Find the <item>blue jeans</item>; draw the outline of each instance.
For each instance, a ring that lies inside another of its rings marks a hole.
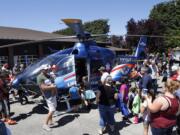
[[[152,79],[152,84],[154,91],[155,95],[157,92],[158,84],[157,83],[157,79]]]
[[[172,127],[164,128],[157,128],[151,127],[152,135],[172,135],[173,125]]]
[[[5,123],[0,120],[0,135],[7,135],[6,126],[7,125],[3,124]]]
[[[99,108],[100,120],[99,124],[103,129],[107,124],[112,125],[116,124],[115,123],[114,115],[115,111],[115,105],[110,106],[100,105],[99,103]]]
[[[118,97],[118,101],[117,99],[118,103],[118,106],[124,116],[127,117],[129,116],[129,111],[127,107],[127,105],[123,100],[122,96],[119,92]]]

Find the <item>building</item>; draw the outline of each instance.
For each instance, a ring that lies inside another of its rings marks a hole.
[[[51,49],[58,50],[73,46],[75,44],[73,43],[77,41],[76,39],[60,39],[56,40],[46,41],[35,43],[27,44],[13,47],[1,48],[0,51],[0,65],[2,65],[4,63],[8,63],[12,66],[15,63],[22,63],[26,65],[27,65],[33,62],[38,58],[46,55],[52,53],[51,50]],[[47,39],[53,39],[61,36],[57,34],[55,34],[28,29],[20,28],[4,27],[0,27],[0,46],[5,45],[21,42],[30,41],[35,41]]]

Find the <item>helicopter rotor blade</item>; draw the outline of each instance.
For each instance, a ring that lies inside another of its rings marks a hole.
[[[49,41],[55,41],[59,39],[75,39],[78,37],[74,36],[61,36],[63,37],[51,38],[39,40],[33,41],[35,40],[31,41],[28,41],[15,43],[3,45],[0,45],[0,48],[5,48],[19,46],[24,45],[28,45],[38,43]],[[90,37],[93,37],[108,36],[106,35],[108,34],[95,34]]]
[[[53,40],[55,41],[59,39],[75,39],[78,37],[74,36],[61,36],[63,37],[50,38],[38,40],[28,41],[15,43],[3,45],[0,45],[0,48],[14,47],[15,46],[28,45],[36,43],[44,42],[49,41],[53,41]],[[118,36],[133,37],[138,37],[145,36],[151,38],[171,38],[180,39],[180,36],[173,36],[163,35],[165,36],[159,35],[146,35],[130,34],[127,34],[123,35],[118,35]],[[105,36],[110,38],[114,35],[100,34],[94,34],[90,36],[93,37],[98,37]]]
[[[15,43],[4,45],[0,45],[0,48],[4,48],[18,46],[24,45],[28,45],[36,43],[44,42],[49,41],[53,41],[54,40],[55,41],[59,39],[73,39],[77,37],[75,36],[64,36],[62,37],[52,38],[44,39],[33,41],[28,41]]]
[[[92,34],[91,37],[99,37],[104,36],[108,37],[110,35],[104,34]]]
[[[172,36],[168,35],[145,35],[141,34],[143,35],[139,34],[125,34],[123,35],[116,35],[118,36],[131,37],[139,37],[144,36],[150,38],[171,38],[180,39],[180,36],[170,35]],[[114,35],[109,35],[111,37]]]

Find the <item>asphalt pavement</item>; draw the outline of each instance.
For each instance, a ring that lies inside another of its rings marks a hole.
[[[21,105],[19,102],[15,102],[11,104],[11,108],[12,116],[16,121],[17,119],[17,124],[15,125],[7,126],[11,131],[13,135],[98,135],[98,131],[99,127],[98,124],[99,120],[99,116],[97,107],[94,105],[91,110],[87,110],[83,109],[78,113],[66,113],[66,107],[65,103],[59,103],[58,106],[57,110],[58,110],[55,115],[54,120],[56,123],[54,127],[52,127],[52,131],[48,132],[41,128],[45,120],[48,111],[46,105],[41,102],[42,98],[32,99],[30,97],[30,103],[25,105]],[[142,135],[143,133],[143,126],[142,122],[138,124],[134,124],[126,122],[122,120],[122,116],[120,112],[117,112],[115,115],[116,124],[115,129],[116,127],[116,133],[115,131],[114,135]],[[159,79],[160,89],[158,90],[162,90],[162,85]],[[104,135],[112,134],[108,132]],[[130,120],[132,121],[132,117]]]
[[[39,102],[41,98],[35,100],[31,100],[30,104],[22,105],[21,104],[17,102],[11,104],[11,108],[12,116],[13,119],[17,120],[17,124],[15,125],[7,125],[11,131],[13,135],[97,135],[98,133],[99,125],[98,127],[99,117],[98,111],[95,105],[94,106],[93,105],[91,110],[81,109],[81,111],[77,113],[66,113],[65,111],[66,109],[65,104],[61,103],[58,106],[58,110],[55,115],[54,117],[54,121],[56,122],[54,127],[52,127],[52,131],[49,132],[42,129],[42,126],[48,111],[47,110],[45,105],[40,102]],[[115,135],[141,135],[143,132],[143,127],[142,123],[136,124],[131,124],[127,122],[122,121],[122,116],[120,112],[115,113],[116,125],[116,130]],[[112,134],[107,132],[105,135]]]

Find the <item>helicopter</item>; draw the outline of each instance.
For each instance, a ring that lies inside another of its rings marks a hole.
[[[89,33],[84,31],[82,25],[82,21],[79,19],[63,19],[62,21],[76,32],[76,36],[70,36],[58,37],[55,39],[48,39],[36,41],[30,41],[6,45],[6,47],[16,46],[20,45],[29,44],[33,43],[59,39],[60,38],[76,38],[79,40],[73,47],[58,51],[45,57],[30,65],[26,68],[23,72],[16,76],[15,80],[12,82],[12,86],[16,87],[20,84],[26,82],[36,82],[36,77],[40,72],[44,66],[56,65],[58,69],[56,73],[56,78],[54,81],[59,91],[66,90],[72,86],[77,84],[82,81],[82,76],[87,76],[90,85],[90,89],[97,90],[98,83],[100,79],[100,74],[98,70],[100,66],[104,66],[109,65],[109,67],[113,67],[115,64],[114,62],[116,57],[115,52],[107,48],[97,46],[96,42],[91,38],[93,37],[100,36],[104,35],[92,35]],[[147,37],[141,37],[137,48],[135,56],[121,56],[125,59],[129,59],[129,61],[122,65],[116,66],[112,69],[110,74],[114,81],[119,80],[123,76],[127,76],[131,71],[135,64],[134,60],[139,58],[144,50],[146,46]]]

